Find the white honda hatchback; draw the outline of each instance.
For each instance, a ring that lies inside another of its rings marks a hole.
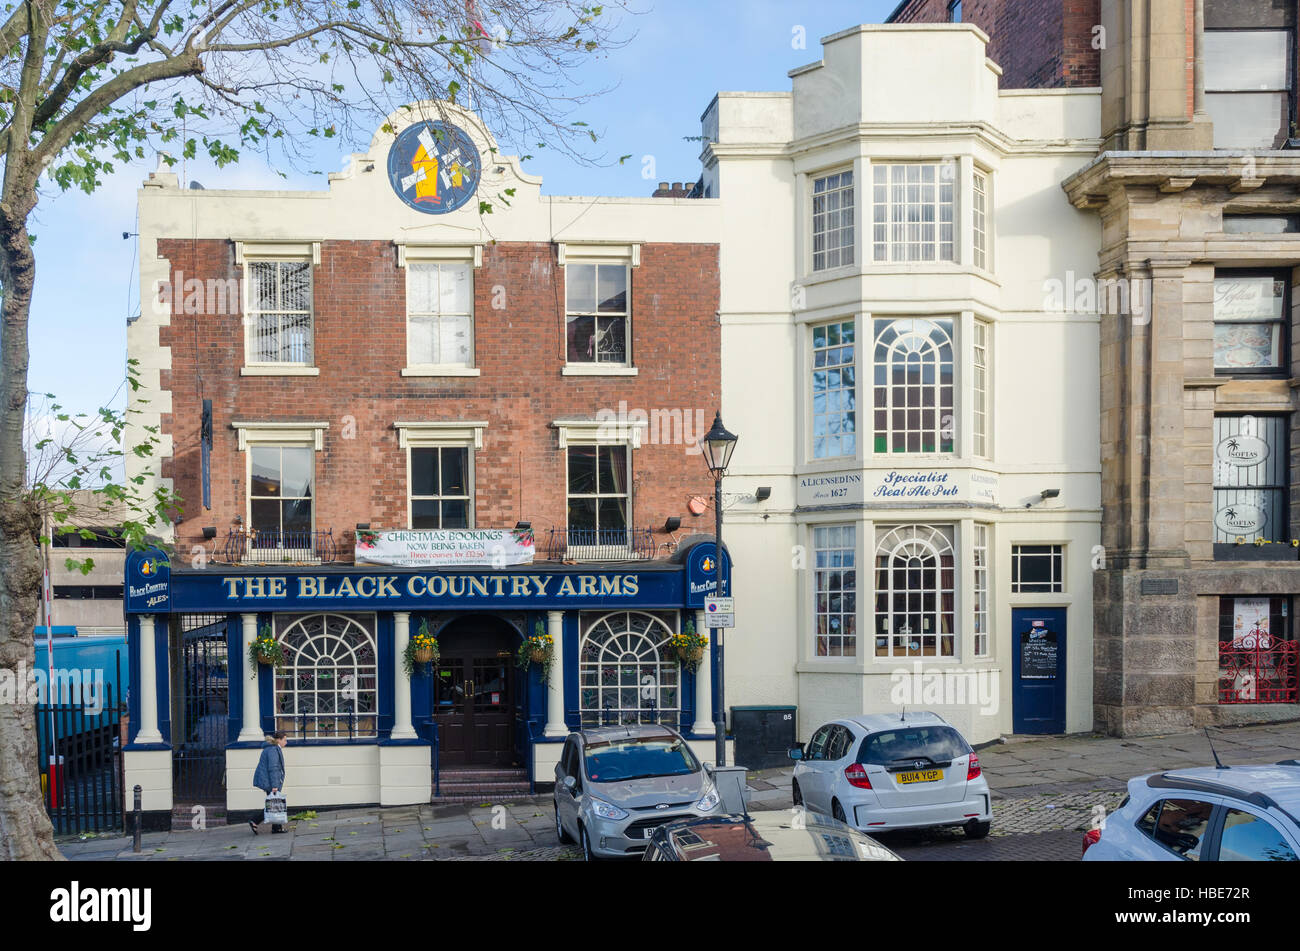
[[[851,717],[827,723],[815,731],[806,747],[801,743],[789,753],[796,762],[792,791],[795,804],[833,817],[866,832],[961,825],[969,838],[987,837],[992,825],[991,796],[976,754],[964,737],[937,714],[924,711]]]

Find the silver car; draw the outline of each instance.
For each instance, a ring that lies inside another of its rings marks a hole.
[[[722,801],[710,772],[701,764],[680,734],[668,727],[653,725],[625,725],[580,731],[569,735],[556,768],[554,797],[557,835],[561,842],[580,842],[585,858],[635,856],[645,852],[651,834],[659,826],[675,820],[721,813]]]
[[[866,832],[960,825],[970,839],[988,836],[992,822],[991,795],[976,754],[959,732],[935,713],[910,711],[903,714],[853,716],[828,723],[816,730],[807,746],[800,744],[789,752],[795,762],[792,791],[795,804],[828,815]]]

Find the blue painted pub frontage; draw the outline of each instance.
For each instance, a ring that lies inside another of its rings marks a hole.
[[[224,566],[209,563],[187,564],[158,550],[134,553],[127,559],[126,593],[130,654],[130,742],[125,751],[127,790],[141,784],[149,826],[164,826],[177,808],[223,803],[230,817],[260,812],[263,794],[252,786],[253,772],[267,733],[288,732],[286,792],[291,809],[365,804],[398,805],[430,801],[460,771],[511,771],[531,788],[550,783],[564,737],[575,728],[622,722],[661,722],[680,730],[704,759],[713,759],[712,650],[707,648],[696,669],[673,649],[673,635],[705,631],[704,597],[717,592],[716,548],[711,540],[683,545],[669,560],[590,564],[540,563],[500,569],[407,569],[365,565]],[[405,669],[407,643],[422,632],[437,637],[439,660]],[[282,664],[260,663],[252,649],[255,639],[270,636],[285,651]],[[551,638],[551,663],[522,662],[528,637]],[[724,549],[722,572],[725,592],[731,564]]]

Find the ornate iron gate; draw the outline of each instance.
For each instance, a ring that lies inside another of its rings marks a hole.
[[[229,704],[229,665],[226,616],[217,615],[186,615],[178,618],[179,656],[173,655],[173,680],[174,800],[181,803],[225,802],[225,749],[228,740]]]
[[[1255,631],[1243,638],[1239,646],[1226,642],[1220,643],[1220,660],[1219,703],[1224,704],[1255,703],[1296,703],[1300,696],[1298,688],[1298,669],[1300,665],[1300,642],[1282,639]]]

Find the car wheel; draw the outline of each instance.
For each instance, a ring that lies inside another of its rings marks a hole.
[[[568,844],[573,841],[571,836],[564,829],[558,807],[558,801],[555,804],[555,820],[556,834],[558,839],[561,844]]]
[[[847,819],[842,807],[838,801],[834,801],[832,804],[832,814],[834,819],[847,824]]]
[[[800,787],[796,779],[792,784],[792,790],[793,806],[803,806],[804,802]]]
[[[972,820],[963,827],[966,837],[970,839],[981,839],[988,836],[991,830],[991,821],[983,821],[983,822]]]
[[[588,862],[592,862],[596,861],[596,857],[592,850],[589,835],[585,826],[580,825],[579,828],[580,837],[584,860]]]

